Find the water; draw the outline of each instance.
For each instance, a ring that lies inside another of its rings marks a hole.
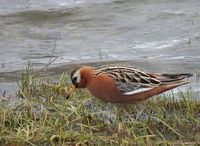
[[[27,65],[28,61],[32,62],[32,66],[38,67],[48,63],[51,56],[58,59],[52,64],[62,67],[61,64],[70,64],[76,62],[86,62],[119,60],[131,62],[131,61],[140,60],[136,65],[137,67],[146,62],[152,62],[150,65],[153,70],[165,72],[169,70],[167,66],[163,67],[166,61],[173,66],[169,72],[181,72],[181,71],[194,73],[200,71],[200,52],[199,48],[200,44],[200,1],[198,0],[140,0],[56,0],[58,1],[50,0],[0,0],[0,51],[0,90],[10,87],[9,78],[7,74],[14,76],[18,70],[24,69]],[[198,90],[200,85],[193,80],[193,87]],[[56,48],[52,56],[55,41],[57,39]],[[155,62],[158,64],[155,68]],[[13,76],[12,81],[15,80]]]

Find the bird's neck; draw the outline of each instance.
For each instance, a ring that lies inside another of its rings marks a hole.
[[[93,79],[94,77],[94,69],[91,67],[85,67],[83,68],[85,69],[81,70],[81,74],[82,82],[84,88],[87,87],[87,84],[88,86]]]

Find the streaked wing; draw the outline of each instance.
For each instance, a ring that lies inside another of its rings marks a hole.
[[[119,65],[108,65],[96,69],[96,75],[103,72],[106,73],[116,81],[119,92],[124,95],[128,95],[135,94],[140,92],[147,91],[151,89],[160,85],[161,83],[161,81],[157,79],[157,76],[153,74],[149,74],[134,68],[129,66]]]

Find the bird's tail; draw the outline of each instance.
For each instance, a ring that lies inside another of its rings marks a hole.
[[[194,76],[191,74],[160,74],[162,75],[157,75],[158,79],[161,81],[161,85],[157,87],[153,88],[150,90],[142,92],[139,93],[126,96],[127,101],[129,100],[130,103],[137,103],[139,101],[145,100],[153,96],[164,92],[180,86],[185,84],[189,83],[188,78]]]
[[[182,74],[162,74],[162,78],[163,77],[161,80],[162,84],[167,84],[174,83],[178,82],[176,83],[183,82],[189,82],[187,81],[188,79],[189,78],[193,76],[193,75],[189,73],[186,73]]]
[[[193,76],[193,74],[188,73],[185,73],[181,74],[162,74],[162,75],[170,78],[174,78],[187,77],[188,78]]]

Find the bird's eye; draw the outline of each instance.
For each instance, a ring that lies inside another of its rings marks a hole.
[[[72,79],[72,83],[75,84],[77,80],[77,77],[75,77]]]
[[[77,77],[74,77],[73,80],[77,81]]]

